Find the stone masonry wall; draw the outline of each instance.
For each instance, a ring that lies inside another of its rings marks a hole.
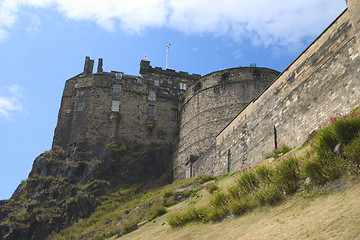
[[[233,171],[262,161],[265,154],[271,152],[274,148],[274,126],[276,127],[278,143],[293,146],[298,146],[303,143],[312,132],[318,128],[319,124],[327,120],[330,116],[340,113],[346,113],[355,107],[359,105],[360,89],[360,81],[359,77],[360,67],[360,60],[359,51],[353,28],[349,19],[349,12],[345,11],[330,27],[295,60],[259,98],[249,104],[216,138],[216,150],[212,151],[209,161],[203,161],[202,173],[208,173],[219,174],[228,170]],[[217,172],[212,171],[217,168]]]
[[[191,176],[190,171],[190,158],[195,158],[208,150],[211,145],[215,143],[215,137],[239,112],[243,108],[254,98],[260,94],[279,74],[277,71],[265,68],[247,67],[241,67],[215,72],[207,75],[203,77],[196,83],[187,90],[183,97],[181,107],[181,118],[178,148],[174,156],[173,164],[174,178],[179,179]]]
[[[93,74],[93,60],[87,57],[83,73],[70,79],[66,82],[58,118],[58,122],[54,136],[53,147],[59,147],[66,149],[69,153],[78,151],[83,152],[97,152],[112,142],[133,141],[144,144],[166,144],[171,145],[176,143],[178,128],[178,106],[180,98],[184,91],[180,89],[180,82],[189,85],[201,77],[199,75],[190,75],[184,72],[178,73],[172,70],[163,70],[159,68],[152,68],[148,60],[141,61],[140,72],[142,76],[135,76],[127,75],[121,72],[102,72],[102,61],[99,60],[98,73]]]

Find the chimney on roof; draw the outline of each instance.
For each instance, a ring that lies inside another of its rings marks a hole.
[[[98,59],[98,64],[97,73],[102,73],[103,71],[103,59],[101,58]]]

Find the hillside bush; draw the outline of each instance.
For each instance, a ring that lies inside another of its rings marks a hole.
[[[344,147],[344,156],[358,167],[360,166],[360,132],[359,132],[357,137],[349,144]]]
[[[248,194],[256,189],[257,186],[258,188],[259,180],[255,172],[252,168],[248,168],[250,169],[244,169],[240,176],[237,180],[237,184],[240,192],[243,194]]]
[[[218,190],[218,186],[213,182],[209,183],[208,183],[206,187],[206,191],[207,189],[211,194],[217,190]]]
[[[283,191],[288,194],[291,193],[295,192],[297,189],[298,172],[299,166],[299,160],[296,156],[291,156],[284,159],[277,164],[274,170],[274,174],[272,178],[272,182]]]
[[[235,199],[230,203],[229,204],[229,209],[230,213],[235,214],[233,215],[239,216],[251,210],[256,207],[256,204],[253,198],[252,197],[247,195],[237,199]]]
[[[267,204],[273,205],[281,201],[283,197],[283,195],[281,191],[276,185],[271,183],[272,184],[265,184],[256,192],[255,197],[256,202],[261,206]]]
[[[219,208],[215,206],[209,206],[207,209],[206,214],[204,216],[206,221],[214,221],[214,222],[222,220],[228,213],[228,209],[225,207]]]
[[[163,215],[167,213],[167,212],[166,208],[160,205],[154,205],[149,214],[149,215],[148,221],[151,221],[158,217]]]
[[[339,114],[330,118],[329,122],[324,125],[318,132],[313,141],[312,145],[316,152],[316,156],[315,158],[304,163],[303,170],[304,175],[310,178],[313,183],[318,184],[324,184],[339,178],[347,172],[349,168],[349,160],[358,165],[359,161],[360,149],[359,145],[360,143],[359,137],[360,127],[360,107],[356,107],[350,114],[343,115]],[[337,151],[334,150],[337,146]]]
[[[182,226],[190,222],[195,221],[200,221],[205,219],[205,209],[203,208],[195,208],[193,207],[188,209],[184,212],[180,212],[170,215],[170,217],[168,219],[168,223],[171,227],[175,228],[176,227]]]
[[[318,131],[317,135],[314,139],[313,145],[317,152],[318,156],[323,157],[328,157],[327,152],[333,151],[337,144],[345,145],[350,143],[358,134],[360,130],[360,107],[356,107],[350,114],[339,114],[335,116],[330,118],[329,122],[328,122]]]
[[[222,192],[217,192],[213,197],[210,203],[215,207],[219,208],[223,208],[223,209],[227,207],[227,205],[230,200],[230,196]]]
[[[283,154],[287,153],[292,150],[292,148],[286,145],[282,144],[277,148],[272,151],[272,152],[265,155],[265,159],[271,158],[271,157],[275,159],[276,159],[282,154]]]
[[[200,180],[199,183],[200,184],[202,184],[209,181],[216,179],[216,177],[208,175],[201,175],[196,178]]]
[[[270,182],[273,175],[273,169],[269,166],[264,164],[255,168],[255,172],[258,177],[260,181],[265,182]]]

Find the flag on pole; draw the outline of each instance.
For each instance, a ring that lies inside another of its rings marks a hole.
[[[166,55],[166,70],[168,66],[168,55],[169,49],[171,45],[170,43],[165,47],[167,48]]]

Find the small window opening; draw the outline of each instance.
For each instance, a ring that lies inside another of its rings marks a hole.
[[[149,105],[147,111],[147,113],[148,117],[153,118],[154,118],[154,106],[153,105]]]
[[[116,78],[117,80],[121,80],[123,75],[122,73],[115,73]]]
[[[112,102],[111,111],[115,112],[119,112],[120,108],[120,101],[114,100]]]
[[[178,110],[176,109],[172,109],[171,112],[171,120],[174,121],[178,121]]]
[[[142,79],[140,78],[136,78],[136,83],[141,84],[142,83]]]
[[[78,102],[78,111],[82,111],[84,108],[84,103],[82,100]]]
[[[121,93],[121,89],[122,91],[121,86],[120,84],[114,84],[113,89],[113,94],[116,95],[120,95]]]
[[[148,100],[151,101],[156,101],[156,93],[152,91],[149,91]]]
[[[228,81],[229,79],[229,73],[224,73],[226,74],[222,74],[221,77],[221,81]]]
[[[160,81],[158,80],[154,80],[154,86],[159,86]]]
[[[182,82],[180,82],[180,90],[186,90],[186,83]]]

